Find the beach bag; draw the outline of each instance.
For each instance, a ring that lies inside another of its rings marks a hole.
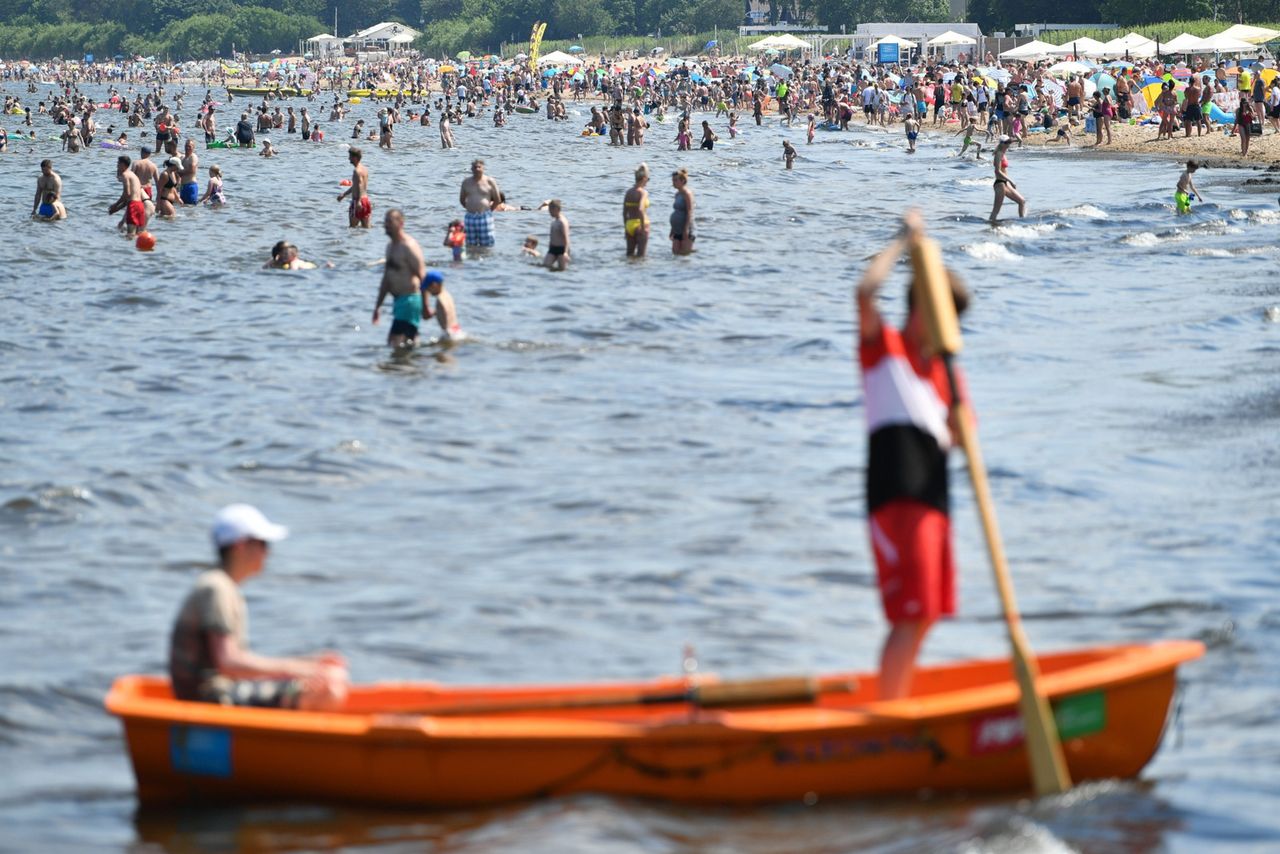
[[[1096,132],[1097,122],[1095,118],[1091,114],[1085,117],[1085,133],[1092,133]]]
[[[1261,121],[1255,119],[1250,126],[1250,135],[1255,136],[1261,136],[1263,128]]]

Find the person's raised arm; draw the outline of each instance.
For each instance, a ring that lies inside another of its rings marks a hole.
[[[875,296],[884,280],[902,255],[912,234],[918,232],[920,221],[918,212],[910,211],[904,216],[903,229],[886,248],[875,257],[865,270],[855,292],[858,315],[860,340],[872,340],[880,335],[883,322],[875,302]]]

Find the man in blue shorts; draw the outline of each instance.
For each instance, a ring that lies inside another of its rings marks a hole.
[[[330,651],[299,658],[271,658],[251,652],[248,645],[246,605],[239,586],[262,571],[271,544],[286,538],[287,528],[270,522],[258,509],[244,503],[225,506],[216,516],[211,532],[220,565],[202,573],[181,606],[171,634],[169,668],[175,699],[231,705],[314,710],[334,710],[346,703],[348,676],[344,658]]]

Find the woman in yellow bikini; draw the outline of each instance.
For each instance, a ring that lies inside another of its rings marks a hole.
[[[623,215],[628,257],[644,257],[650,232],[650,223],[647,212],[650,202],[646,187],[649,177],[649,168],[643,163],[635,170],[635,185],[624,194]]]

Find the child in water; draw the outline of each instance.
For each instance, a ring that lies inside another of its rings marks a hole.
[[[730,139],[736,139],[738,131],[737,126],[738,116],[736,112],[730,112],[728,118],[729,123],[728,127]]]
[[[914,115],[909,114],[904,122],[904,127],[906,136],[908,143],[907,153],[915,153],[920,124]]]
[[[1192,176],[1201,166],[1196,161],[1191,160],[1186,163],[1186,168],[1181,174],[1174,194],[1176,209],[1179,214],[1191,212],[1191,198],[1193,194],[1198,201],[1203,202],[1202,198],[1194,184]]]
[[[223,191],[222,172],[219,166],[211,165],[208,170],[209,178],[205,194],[199,203],[207,203],[215,207],[221,207],[225,202]]]
[[[463,261],[463,250],[466,238],[464,224],[459,220],[454,220],[449,225],[449,229],[444,240],[443,245],[452,249],[453,261],[458,262]]]
[[[43,196],[34,218],[43,221],[51,221],[66,219],[66,212],[62,203],[58,200],[53,192],[45,192]]]
[[[538,239],[533,236],[527,236],[522,247],[522,254],[537,259],[541,257],[538,248]]]
[[[787,139],[782,142],[783,148],[783,156],[786,170],[792,170],[794,161],[796,159],[797,153],[794,147]]]

